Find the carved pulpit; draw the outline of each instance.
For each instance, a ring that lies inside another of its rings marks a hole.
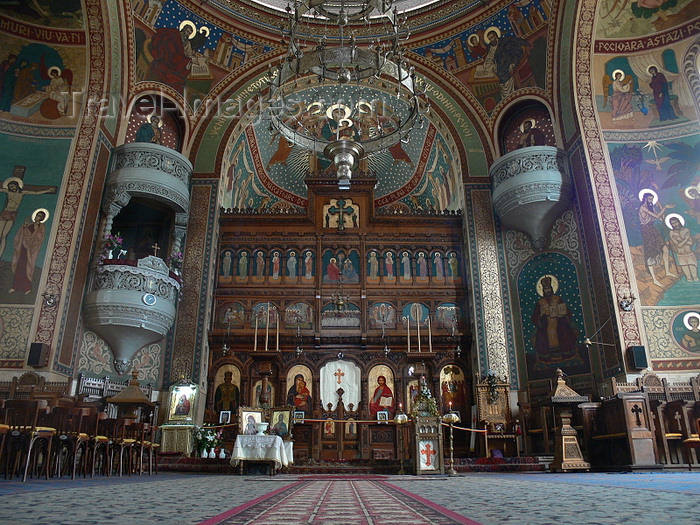
[[[590,464],[584,460],[578,441],[577,431],[571,426],[572,412],[573,407],[589,401],[588,397],[580,395],[565,384],[562,370],[557,368],[557,383],[550,396],[550,401],[554,407],[558,426],[556,433],[554,459],[549,468],[556,471],[590,470]]]

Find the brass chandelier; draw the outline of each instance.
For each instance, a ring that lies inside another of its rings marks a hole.
[[[419,90],[414,67],[408,64],[402,42],[409,37],[405,28],[406,18],[400,16],[392,0],[304,0],[287,6],[288,19],[286,28],[281,28],[283,39],[288,41],[288,52],[279,64],[268,72],[269,92],[268,111],[271,127],[291,143],[315,153],[323,153],[336,169],[340,189],[349,189],[352,174],[362,159],[386,150],[400,141],[407,142],[411,130],[422,121],[429,108],[424,92]],[[367,35],[378,28],[383,30],[381,35]]]

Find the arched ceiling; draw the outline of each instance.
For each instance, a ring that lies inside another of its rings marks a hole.
[[[485,3],[479,0],[428,1],[414,0],[396,0],[398,10],[408,10],[411,37],[406,46],[431,103],[431,113],[424,126],[413,134],[410,143],[379,154],[370,160],[369,168],[383,174],[376,192],[378,206],[405,205],[411,208],[455,209],[461,207],[461,183],[469,179],[482,181],[496,152],[493,136],[494,118],[518,95],[545,96],[550,17],[554,17],[550,0],[499,0]],[[239,111],[248,104],[261,105],[260,93],[266,71],[284,56],[286,49],[279,42],[279,26],[286,14],[286,0],[211,0],[207,2],[180,0],[178,9],[169,8],[167,20],[153,19],[150,27],[177,27],[181,20],[191,18],[197,28],[206,23],[216,39],[201,49],[209,57],[213,79],[203,101],[233,100],[238,114],[205,116],[200,112],[193,124],[195,132],[186,146],[195,153],[194,163],[196,172],[227,177],[222,203],[225,207],[304,206],[306,196],[303,180],[306,172],[305,153],[284,145],[269,131],[269,124],[257,119],[256,109]],[[494,72],[480,71],[489,47],[474,47],[475,34],[483,44],[488,31],[496,27],[502,40],[517,42],[517,50],[526,49],[525,55],[515,53],[515,89],[509,93]],[[245,55],[236,55],[238,62],[218,71],[213,60],[220,56],[220,43],[226,39],[233,44],[235,54],[245,48]],[[249,183],[242,175],[252,165],[256,177]],[[244,197],[240,184],[247,184],[254,195]],[[372,34],[373,28],[367,27],[360,37]],[[151,29],[146,25],[144,38],[148,38]],[[185,103],[192,105],[185,90]],[[442,188],[432,188],[446,179]],[[535,58],[528,49],[537,50]],[[175,1],[167,0],[166,8]]]

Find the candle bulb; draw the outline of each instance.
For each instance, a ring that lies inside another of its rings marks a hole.
[[[452,403],[450,400],[449,405],[449,410],[451,413],[452,409]]]
[[[403,409],[403,404],[401,403],[399,403],[399,411],[402,411]]]
[[[430,315],[428,315],[428,326],[429,346],[429,350],[432,354],[432,343],[431,326],[431,322]]]
[[[406,317],[407,325],[407,346],[408,348],[407,350],[410,354],[411,349],[410,332],[410,314]]]
[[[258,333],[258,317],[257,313],[254,313],[255,317],[255,322],[254,341],[254,351],[257,351],[257,347],[258,337],[257,339]]]
[[[422,320],[422,308],[420,314],[418,314],[418,307],[416,304],[417,322],[416,324],[417,328],[417,338],[418,352],[421,352],[420,327],[420,324]]]
[[[270,321],[270,306],[268,301],[267,305],[266,322],[265,344],[265,351],[268,351],[269,329]]]

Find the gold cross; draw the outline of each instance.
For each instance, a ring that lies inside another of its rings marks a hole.
[[[158,257],[158,255],[157,251],[161,249],[158,244],[157,241],[155,244],[150,247],[154,250],[154,256]]]

